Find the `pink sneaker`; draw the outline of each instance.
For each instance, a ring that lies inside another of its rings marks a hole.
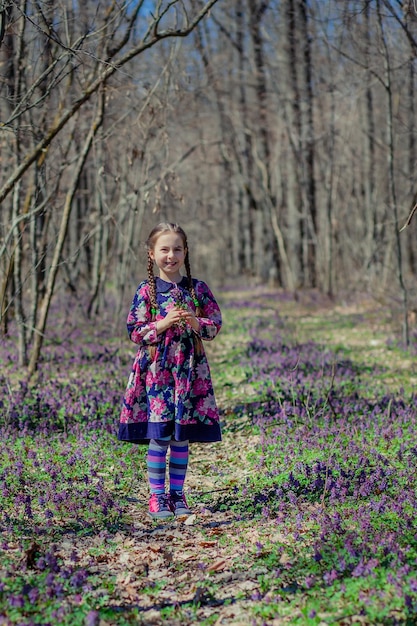
[[[168,495],[164,494],[157,494],[153,493],[149,500],[149,516],[155,519],[162,519],[172,517],[173,513],[170,507],[170,499]]]

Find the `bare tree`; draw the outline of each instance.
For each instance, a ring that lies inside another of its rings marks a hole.
[[[414,165],[416,149],[415,111],[417,15],[395,0],[337,0],[250,0],[246,2],[142,1],[124,5],[26,0],[7,4],[1,56],[1,90],[0,259],[1,328],[7,333],[12,317],[17,321],[21,364],[30,358],[32,371],[41,355],[42,340],[34,338],[47,334],[50,303],[54,297],[76,300],[83,314],[92,317],[103,311],[112,297],[115,320],[120,318],[143,265],[143,233],[160,218],[183,222],[199,243],[194,268],[218,283],[237,279],[256,283],[271,280],[289,290],[315,287],[335,296],[341,290],[367,289],[374,295],[404,305],[404,292],[408,284],[409,307],[417,294],[411,287],[417,270],[412,222],[406,235],[397,240],[398,224],[416,204]],[[28,353],[29,344],[39,352]]]
[[[4,275],[3,304],[12,292],[20,339],[21,364],[26,363],[27,317],[23,307],[24,271],[32,278],[32,329],[34,340],[29,366],[30,375],[36,370],[42,345],[50,304],[55,288],[57,272],[61,264],[73,205],[79,191],[79,184],[88,165],[90,151],[105,114],[105,101],[102,88],[118,75],[127,64],[157,44],[172,39],[186,37],[208,13],[218,0],[209,0],[197,7],[191,2],[188,7],[183,2],[157,3],[142,32],[138,27],[141,10],[145,11],[145,2],[136,2],[132,11],[129,7],[95,10],[91,4],[80,7],[80,15],[71,3],[58,7],[52,2],[18,5],[13,2],[14,28],[20,25],[19,48],[15,63],[11,58],[14,82],[12,97],[3,99],[9,110],[2,128],[3,133],[13,130],[16,141],[14,150],[15,166],[3,179],[0,188],[0,202],[5,206],[10,205],[13,240],[5,232],[4,241],[13,241],[13,273],[6,271]],[[63,196],[62,190],[68,187],[60,219],[46,208],[45,168],[50,169],[49,185],[53,187],[57,197]],[[77,149],[73,139],[78,131],[78,124],[84,127],[87,136]],[[23,258],[22,250],[26,239],[32,244],[32,259]],[[95,101],[100,102],[98,117],[93,117]],[[92,292],[97,290],[98,275],[96,270]],[[57,237],[54,241],[49,237],[56,226]],[[39,43],[42,47],[42,56],[36,56]],[[26,225],[31,225],[29,240],[26,233]],[[98,211],[100,229],[104,218]],[[41,300],[39,314],[37,304],[39,296]],[[25,196],[28,200],[21,206],[21,200]],[[25,128],[33,130],[23,135]],[[5,253],[12,249],[6,244]]]

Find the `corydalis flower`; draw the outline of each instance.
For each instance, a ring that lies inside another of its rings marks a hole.
[[[24,597],[21,595],[13,595],[9,597],[9,605],[12,607],[18,608],[22,608],[24,605]]]
[[[100,619],[98,611],[92,610],[87,614],[85,622],[86,626],[98,626]]]
[[[175,308],[184,310],[188,310],[187,304],[185,300],[183,292],[176,286],[171,292],[171,295],[174,300]],[[185,320],[181,320],[176,324],[184,331],[187,325]]]
[[[172,296],[177,306],[179,304],[184,304],[184,296],[181,290],[178,286],[176,286],[172,289],[171,293],[171,297]]]

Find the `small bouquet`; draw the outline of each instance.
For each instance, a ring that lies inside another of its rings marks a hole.
[[[172,290],[171,294],[174,300],[175,308],[184,310],[188,310],[188,306],[185,301],[184,296],[181,290],[177,286]],[[187,324],[185,320],[181,319],[177,325],[183,330],[187,329]]]

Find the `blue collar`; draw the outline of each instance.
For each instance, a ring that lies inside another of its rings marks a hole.
[[[188,284],[188,278],[184,275],[179,283],[165,281],[159,277],[156,277],[156,293],[165,293],[176,287],[180,287],[187,290]]]

